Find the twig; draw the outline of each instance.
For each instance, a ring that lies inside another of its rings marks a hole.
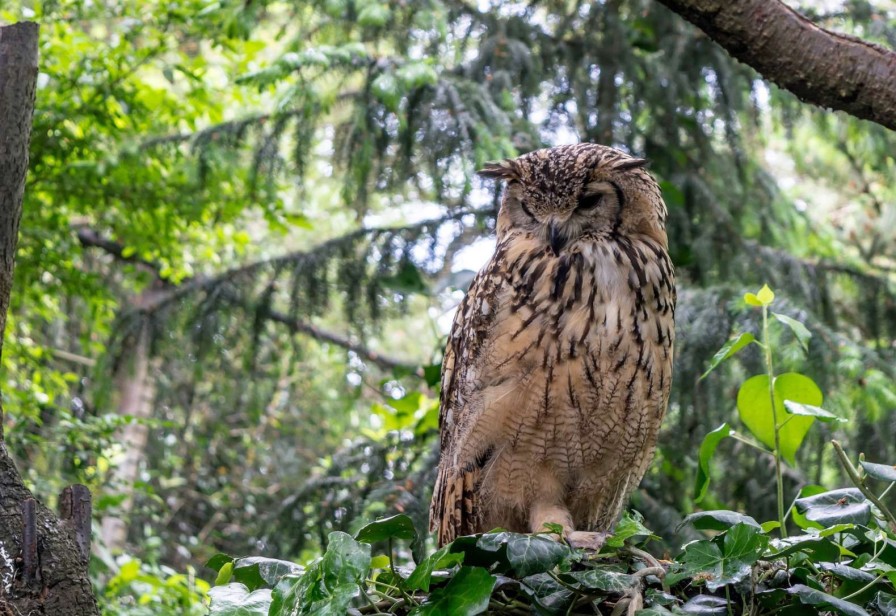
[[[831,442],[837,454],[839,462],[853,483],[869,501],[875,505],[887,519],[892,529],[896,532],[896,516],[878,498],[870,489],[865,486],[864,482],[859,476],[857,470],[848,458],[840,443],[836,440],[832,440]]]

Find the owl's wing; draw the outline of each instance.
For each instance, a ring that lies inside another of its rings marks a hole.
[[[489,339],[489,333],[495,320],[501,292],[507,285],[503,276],[498,272],[502,252],[499,246],[491,262],[475,277],[455,316],[443,359],[440,404],[440,463],[430,510],[430,531],[438,530],[438,543],[440,547],[458,536],[479,532],[478,524],[479,520],[478,491],[482,465],[455,460],[459,433],[474,423],[476,410],[468,403],[482,381],[478,359],[480,352]]]

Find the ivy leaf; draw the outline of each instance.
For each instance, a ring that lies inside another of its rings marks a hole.
[[[654,533],[643,525],[643,517],[637,512],[632,513],[625,511],[622,517],[616,525],[613,534],[607,538],[605,545],[609,547],[616,548],[623,547],[626,541],[634,537],[640,537],[659,538]]]
[[[207,561],[205,566],[212,569],[219,572],[224,565],[232,563],[235,559],[228,555],[222,553],[218,553],[212,557]]]
[[[818,561],[828,561],[836,559],[840,556],[840,548],[829,539],[816,535],[807,534],[805,535],[789,536],[782,539],[772,539],[770,549],[764,556],[768,559],[774,559],[786,557],[799,552],[803,552],[808,554]]]
[[[589,590],[597,590],[606,593],[620,594],[625,592],[636,584],[635,578],[631,575],[601,567],[598,567],[586,570],[574,572],[567,575],[576,581],[585,588]]]
[[[831,573],[841,579],[860,583],[864,585],[875,580],[876,576],[872,574],[854,567],[839,563],[829,562],[821,562],[817,565],[822,569]]]
[[[572,556],[572,551],[565,545],[541,535],[534,535],[503,532],[484,534],[477,543],[478,548],[491,552],[499,552],[503,553],[511,569],[520,577],[548,571]]]
[[[871,512],[870,506],[858,489],[854,488],[846,488],[826,492],[809,497],[797,499],[794,504],[797,510],[809,520],[817,523],[825,527],[836,524],[849,523],[864,525],[870,520]]]
[[[344,616],[352,602],[360,593],[360,586],[366,583],[371,561],[370,544],[359,543],[346,533],[336,531],[329,534],[329,543],[323,556],[309,565],[302,576],[285,576],[275,589],[271,613],[289,613],[291,609],[299,613],[313,613],[320,616]]]
[[[872,602],[872,606],[878,610],[883,616],[896,616],[896,595],[888,594],[882,592],[878,592],[875,597],[874,601]]]
[[[271,589],[261,589],[250,592],[244,584],[234,583],[223,586],[217,586],[210,589],[208,593],[210,599],[209,616],[268,616],[271,605]]]
[[[727,601],[721,598],[710,595],[699,595],[692,598],[679,608],[685,613],[701,616],[724,616],[728,614],[728,605]]]
[[[783,403],[785,399],[804,404],[819,406],[824,398],[819,388],[810,378],[798,373],[785,373],[775,378],[774,385],[774,394],[775,404],[778,414],[781,455],[791,464],[795,464],[795,454],[815,419],[814,417],[787,416]],[[752,434],[761,442],[771,449],[775,448],[774,422],[767,375],[757,375],[745,381],[738,392],[737,403],[739,415]]]
[[[803,404],[789,400],[784,400],[784,406],[787,412],[793,415],[802,416],[814,417],[820,421],[825,422],[847,422],[848,420],[838,416],[820,407],[808,404]]]
[[[497,579],[486,570],[480,567],[471,567],[463,566],[447,585],[433,591],[426,602],[410,611],[408,616],[440,616],[449,614],[459,616],[473,616],[483,613],[487,610],[492,591]]]
[[[896,466],[861,461],[860,463],[867,475],[875,479],[891,482],[896,482]]]
[[[786,589],[787,592],[799,598],[800,602],[806,605],[828,608],[840,613],[849,616],[869,616],[868,612],[856,605],[805,585],[798,584]]]
[[[719,443],[724,439],[731,435],[732,430],[728,423],[723,423],[721,426],[710,432],[705,436],[698,453],[698,460],[699,464],[694,489],[694,502],[697,503],[701,502],[705,496],[710,482],[710,462]]]
[[[405,581],[405,587],[410,590],[421,590],[428,593],[434,570],[452,568],[454,565],[462,563],[464,559],[464,553],[451,553],[448,545],[442,548],[430,555],[419,564]]]
[[[387,540],[391,538],[412,541],[417,540],[417,533],[411,518],[404,514],[400,514],[374,521],[361,528],[355,536],[356,541],[367,543],[374,543]]]
[[[533,602],[532,609],[534,614],[541,616],[565,615],[574,598],[579,597],[549,574],[543,573],[527,577],[521,580],[520,588],[524,595],[530,598]]]
[[[304,570],[300,566],[288,561],[274,559],[262,557],[247,557],[234,561],[232,572],[234,580],[244,584],[251,590],[262,588],[273,588],[284,575],[299,574]]]
[[[705,372],[701,375],[700,380],[705,378],[720,364],[750,344],[758,341],[752,333],[742,333],[737,336],[730,339],[718,350],[711,360],[709,366]]]
[[[679,559],[681,569],[679,573],[692,577],[700,573],[705,580],[707,588],[712,592],[726,585],[740,581],[750,575],[752,566],[760,557],[768,543],[768,537],[762,534],[758,525],[755,527],[739,522],[724,534],[720,547],[717,540],[704,540],[692,542],[686,546],[684,554]]]
[[[695,528],[703,530],[725,530],[737,524],[745,524],[760,530],[762,528],[754,518],[737,512],[726,510],[713,510],[707,511],[696,512],[689,515],[677,526],[678,530],[686,524],[692,524]]]
[[[810,331],[806,328],[804,324],[788,316],[781,314],[772,312],[771,314],[780,322],[790,328],[805,351],[808,352],[808,345],[812,335]]]

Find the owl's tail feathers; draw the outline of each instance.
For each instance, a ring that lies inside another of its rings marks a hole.
[[[464,471],[441,467],[438,473],[430,509],[430,531],[438,530],[438,546],[441,547],[460,536],[481,532],[479,525],[478,491],[481,468]]]

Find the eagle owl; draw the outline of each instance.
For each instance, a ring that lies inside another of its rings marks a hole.
[[[487,165],[480,175],[507,181],[497,220],[497,245],[494,255],[475,278],[456,315],[444,355],[440,415],[440,461],[430,515],[440,546],[459,536],[501,527],[515,532],[543,532],[547,523],[560,524],[568,541],[575,546],[598,548],[650,463],[670,392],[676,294],[665,229],[667,213],[658,185],[644,169],[646,161],[605,146],[584,143],[535,151],[517,158]]]

